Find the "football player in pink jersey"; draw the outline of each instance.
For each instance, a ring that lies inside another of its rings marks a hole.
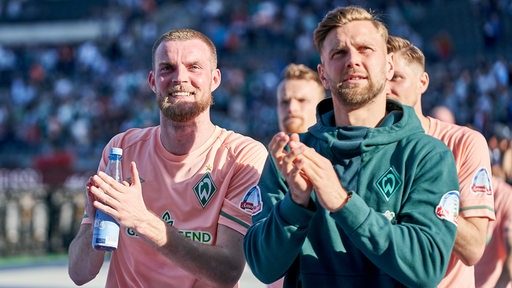
[[[444,122],[434,118],[423,115],[421,101],[422,94],[426,91],[429,83],[429,78],[425,70],[425,57],[421,51],[407,40],[396,36],[390,36],[388,40],[388,53],[394,53],[395,72],[392,80],[388,82],[388,96],[414,108],[426,133],[441,140],[452,150],[456,163],[460,189],[460,212],[456,240],[446,275],[438,287],[474,287],[474,265],[481,257],[485,248],[486,233],[489,220],[495,219],[489,154],[483,152],[488,150],[486,140],[481,133],[466,127]]]
[[[475,285],[477,288],[512,287],[511,274],[512,276],[512,186],[507,183],[502,179],[493,175],[492,179],[494,196],[494,203],[496,216],[496,220],[489,223],[487,234],[487,244],[483,254],[479,261],[475,264]],[[450,123],[455,123],[453,114],[447,107],[441,106],[433,107],[431,114],[434,118]]]
[[[149,85],[155,94],[160,110],[160,125],[142,129],[134,128],[114,136],[105,147],[98,169],[102,171],[105,167],[110,146],[123,148],[123,169],[126,182],[119,183],[101,171],[91,178],[87,186],[87,205],[81,227],[69,248],[69,275],[76,284],[83,285],[95,277],[104,262],[105,252],[94,250],[91,245],[92,224],[96,209],[100,209],[115,218],[120,224],[120,234],[118,248],[112,252],[106,287],[236,287],[246,264],[241,242],[251,222],[251,216],[261,209],[261,197],[257,184],[268,153],[264,145],[253,139],[215,125],[210,118],[210,108],[213,102],[212,92],[221,84],[221,73],[217,66],[217,56],[215,47],[211,40],[201,33],[190,29],[177,29],[165,33],[155,42],[152,52],[152,69],[148,77]]]

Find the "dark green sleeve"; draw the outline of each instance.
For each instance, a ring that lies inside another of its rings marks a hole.
[[[289,196],[285,182],[281,175],[276,168],[270,156],[265,165],[259,184],[262,195],[263,208],[261,212],[253,216],[253,224],[248,230],[244,238],[244,251],[247,262],[255,276],[261,281],[268,284],[280,279],[286,272],[298,256],[300,252],[307,234],[308,226],[312,217],[314,212],[304,208],[294,203]]]
[[[351,241],[364,254],[380,269],[392,277],[409,287],[435,287],[441,280],[445,274],[454,243],[456,231],[456,224],[438,217],[436,213],[436,208],[445,194],[450,191],[459,191],[456,168],[451,151],[444,150],[418,163],[416,171],[409,171],[415,176],[399,211],[396,216],[396,222],[390,221],[382,214],[368,207],[365,201],[355,193],[344,207],[331,215],[347,234]]]

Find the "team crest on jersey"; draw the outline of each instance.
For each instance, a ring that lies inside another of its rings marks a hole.
[[[391,166],[377,181],[375,184],[378,189],[386,199],[388,201],[396,191],[398,191],[401,185],[402,185],[402,181],[397,173]]]
[[[438,218],[446,220],[456,225],[458,224],[459,204],[460,200],[460,196],[458,191],[449,191],[443,195],[439,203],[436,208],[435,212]]]
[[[208,172],[204,174],[204,175],[194,187],[193,189],[195,194],[201,205],[204,208],[209,202],[213,197],[217,189],[215,185],[211,176],[210,172]]]
[[[471,187],[471,191],[474,193],[484,193],[488,195],[492,195],[492,189],[491,178],[486,168],[480,168],[474,175]]]
[[[259,187],[258,186],[254,186],[248,191],[247,191],[239,205],[240,209],[244,210],[248,212],[252,215],[255,215],[259,213],[262,209],[261,192]]]

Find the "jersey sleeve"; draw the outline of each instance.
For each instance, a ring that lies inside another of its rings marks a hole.
[[[485,138],[480,133],[471,130],[461,140],[457,145],[453,146],[455,159],[458,166],[458,173],[461,197],[460,208],[460,215],[466,218],[471,217],[484,217],[493,220],[495,219],[493,190],[491,176],[490,158],[487,152],[488,148]]]
[[[266,149],[262,144],[251,139],[251,144],[246,146],[238,152],[235,158],[233,170],[235,169],[231,177],[229,187],[220,212],[219,224],[229,227],[239,232],[244,235],[249,227],[252,223],[252,215],[261,209],[261,194],[257,185],[260,178],[266,157],[268,153]]]

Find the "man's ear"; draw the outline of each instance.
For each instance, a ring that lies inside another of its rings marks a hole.
[[[394,73],[394,54],[393,52],[386,54],[386,60],[387,64],[386,65],[386,77],[388,81],[392,80]]]
[[[419,80],[419,90],[420,94],[424,94],[426,91],[428,87],[429,83],[429,77],[427,72],[422,72],[422,73]]]
[[[219,69],[214,69],[216,70],[212,71],[212,77],[211,88],[211,92],[215,91],[220,85],[221,81],[221,73]]]
[[[155,81],[154,75],[152,70],[151,72],[150,70],[148,77],[148,83],[152,91],[156,94]]]
[[[321,81],[324,88],[328,90],[330,89],[329,84],[326,78],[325,77],[324,72],[324,68],[322,64],[318,64],[317,67],[317,69],[318,75]]]

